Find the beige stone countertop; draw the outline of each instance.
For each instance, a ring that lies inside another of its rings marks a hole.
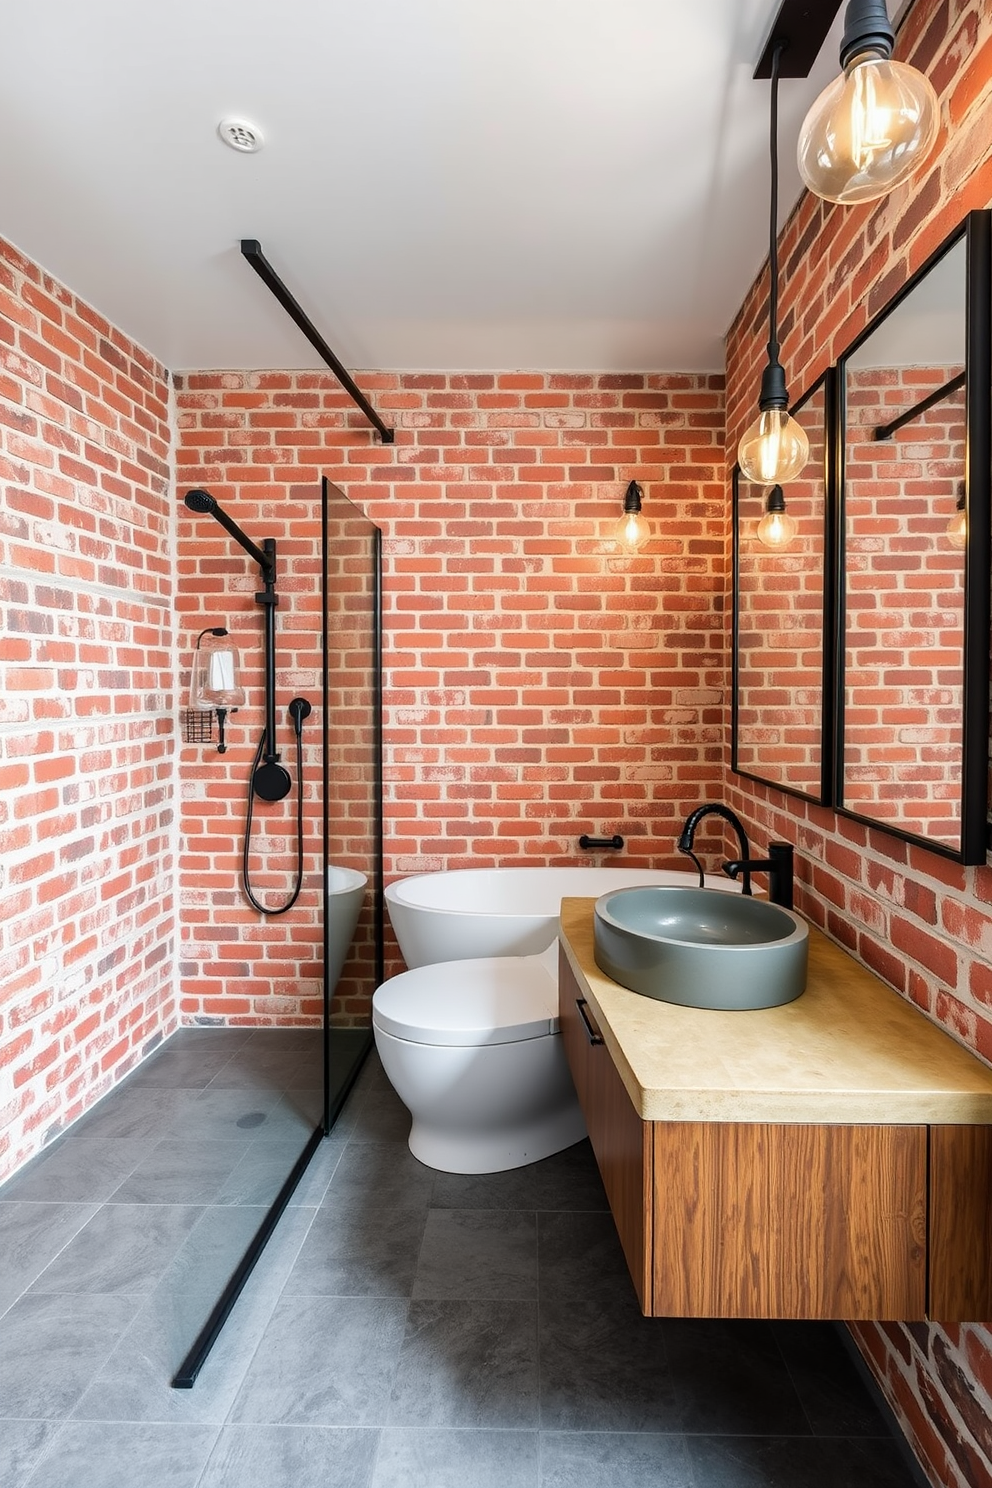
[[[566,955],[634,1105],[644,1120],[785,1122],[847,1124],[992,1124],[992,1070],[811,925],[807,991],[790,1004],[763,1010],[732,1012],[693,1009],[652,999],[620,987],[595,966],[593,941],[593,899],[565,898],[561,910],[561,939]]]

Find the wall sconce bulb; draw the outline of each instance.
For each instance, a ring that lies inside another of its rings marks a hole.
[[[631,481],[625,493],[623,513],[615,528],[615,539],[619,547],[630,552],[639,551],[651,537],[650,525],[642,512],[642,489],[635,481]]]

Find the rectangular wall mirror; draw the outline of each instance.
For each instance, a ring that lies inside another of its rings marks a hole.
[[[842,477],[840,482],[836,801],[842,812],[967,863],[985,862],[988,776],[990,385],[990,213],[975,212],[867,327],[839,363]]]
[[[791,410],[810,438],[810,458],[804,471],[784,489],[785,541],[781,530],[766,534],[761,525],[766,517],[767,491],[748,483],[735,466],[733,481],[733,536],[732,767],[735,772],[821,804],[829,804],[833,778],[830,756],[832,702],[829,544],[832,527],[833,442],[828,433],[834,426],[834,374],[831,368]]]

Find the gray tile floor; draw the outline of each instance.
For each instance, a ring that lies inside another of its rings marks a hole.
[[[293,1049],[251,1033],[188,1030],[178,1037],[0,1192],[0,1483],[6,1488],[116,1488],[124,1481],[162,1488],[641,1488],[910,1488],[913,1478],[830,1325],[642,1319],[587,1144],[527,1169],[479,1178],[439,1174],[420,1166],[405,1146],[409,1118],[370,1059],[331,1137],[323,1143],[192,1391],[174,1391],[168,1382],[305,1138],[315,1065],[300,1038]]]

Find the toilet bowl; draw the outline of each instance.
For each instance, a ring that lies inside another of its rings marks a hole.
[[[387,1078],[412,1115],[409,1149],[424,1164],[446,1172],[481,1173],[502,1171],[533,1163],[582,1140],[586,1132],[558,1029],[557,945],[537,955],[449,961],[409,970],[382,984],[373,996],[372,1018],[375,1041]]]

